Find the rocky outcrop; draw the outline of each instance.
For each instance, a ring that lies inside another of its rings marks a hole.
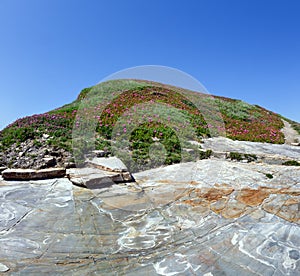
[[[0,260],[3,270],[12,275],[42,275],[46,274],[59,275],[144,275],[216,275],[220,274],[235,275],[298,275],[300,270],[300,220],[299,216],[300,184],[300,168],[252,163],[247,164],[212,159],[174,165],[133,174],[137,182],[106,186],[95,189],[85,189],[73,185],[67,178],[24,182],[0,182]],[[268,178],[265,174],[272,174],[273,178]]]
[[[32,169],[44,169],[52,167],[76,167],[72,157],[71,153],[63,149],[59,149],[55,147],[48,144],[47,141],[51,137],[45,136],[35,141],[31,140],[28,140],[18,145],[16,144],[13,145],[8,149],[6,151],[0,152],[0,166],[4,166],[13,168]]]
[[[222,137],[217,137],[203,140],[202,148],[206,150],[210,148],[213,152],[226,153],[233,152],[237,152],[245,154],[253,154],[258,156],[260,161],[269,160],[275,160],[281,161],[292,160],[300,160],[300,148],[295,146],[289,145],[272,144],[268,143],[263,143],[243,141],[234,141],[230,139]]]
[[[55,178],[60,178],[65,176],[66,174],[66,169],[62,168],[50,168],[48,169],[35,170],[29,169],[7,169],[2,172],[2,177],[6,180],[18,180],[22,181],[27,180],[48,179]]]
[[[279,165],[256,161],[247,163],[231,161],[226,154],[221,153],[208,159],[162,167],[133,174],[135,182],[130,182],[123,176],[129,172],[114,159],[104,158],[90,160],[87,167],[66,170],[70,179],[65,178],[45,180],[18,181],[10,182],[0,179],[0,272],[10,275],[144,275],[299,275],[300,269],[300,167]],[[215,138],[203,142],[204,151],[212,147],[217,153],[222,145],[227,151],[273,155],[279,158],[292,158],[299,161],[297,147],[284,145],[272,147],[266,144],[230,141]]]

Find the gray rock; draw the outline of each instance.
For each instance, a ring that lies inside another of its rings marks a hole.
[[[65,164],[64,162],[64,166],[66,169],[75,168],[76,168],[76,164],[73,162],[66,162]]]
[[[42,160],[45,165],[43,166],[48,167],[54,167],[57,163],[56,164],[56,159],[53,157],[44,157]]]
[[[291,143],[292,146],[300,146],[300,143]]]
[[[1,263],[0,264],[0,272],[5,272],[9,271],[9,267],[8,267],[5,265]]]
[[[11,275],[195,275],[300,275],[300,216],[299,212],[300,200],[300,168],[251,162],[247,164],[214,158],[158,168],[134,174],[136,182],[113,184],[128,172],[108,172],[93,167],[80,169],[79,172],[68,170],[68,174],[80,183],[80,179],[87,179],[93,189],[85,189],[74,185],[66,178],[47,180],[21,181],[7,182],[0,179],[0,259]],[[285,158],[286,154],[292,154],[288,148],[267,149],[259,145],[257,149],[260,152],[267,150],[268,154],[281,153],[280,158]],[[101,182],[108,174],[110,182]],[[268,178],[266,174],[271,174],[273,178]]]
[[[73,184],[91,189],[96,189],[110,186],[117,183],[130,182],[134,181],[132,175],[128,172],[111,172],[102,170],[95,168],[76,168],[72,169],[69,169],[67,173],[70,180]]]
[[[45,139],[47,139],[51,136],[47,134],[43,134],[42,137]]]
[[[2,177],[6,180],[28,180],[41,179],[60,178],[65,176],[66,174],[66,169],[62,168],[52,168],[48,169],[35,170],[29,169],[7,169],[2,172]]]
[[[105,157],[107,154],[107,152],[103,150],[95,150],[91,152],[96,155],[95,156],[99,158],[101,157]]]
[[[244,141],[234,141],[230,139],[222,137],[203,139],[203,143],[202,145],[203,149],[210,149],[214,152],[237,152],[247,154],[254,154],[261,158],[268,160],[292,160],[290,159],[300,160],[300,148],[293,146],[284,144],[282,145],[266,143],[260,143]]]
[[[88,160],[87,163],[90,166],[104,170],[114,172],[128,172],[128,170],[127,168],[121,160],[116,157],[109,157],[107,158],[93,158],[92,160]]]

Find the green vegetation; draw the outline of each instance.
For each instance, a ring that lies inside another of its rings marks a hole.
[[[232,160],[240,161],[243,160],[248,160],[246,161],[251,162],[257,160],[257,156],[254,154],[244,154],[237,152],[230,152],[229,154],[229,158]]]
[[[210,158],[213,152],[211,151],[213,150],[208,150],[204,151],[200,151],[199,159],[202,160],[202,159],[206,159]]]
[[[267,173],[266,176],[267,178],[272,179],[273,179],[273,175],[269,173]]]
[[[240,161],[243,159],[242,154],[237,152],[230,152],[229,157],[231,160],[235,160]]]
[[[283,163],[282,164],[282,165],[289,166],[300,166],[300,163],[298,161],[294,160],[291,160],[287,161]]]
[[[50,146],[72,152],[76,160],[84,161],[86,153],[93,149],[98,149],[110,151],[122,158],[126,159],[135,168],[147,166],[178,163],[178,162],[211,157],[211,152],[198,152],[198,148],[194,148],[194,153],[183,150],[184,148],[193,149],[190,145],[185,145],[186,140],[201,141],[201,138],[223,133],[231,139],[275,143],[284,143],[284,138],[280,130],[283,126],[281,117],[261,107],[250,105],[242,101],[219,97],[214,97],[167,85],[160,84],[148,81],[130,80],[115,80],[91,87],[83,89],[75,101],[62,107],[43,114],[26,117],[18,120],[0,132],[0,150],[4,152],[14,145],[18,145],[29,139],[33,140],[36,147],[43,147],[46,143]],[[230,158],[236,160],[246,159],[250,162],[256,160],[256,155],[230,153]],[[41,141],[44,134],[49,136],[45,143]],[[91,135],[87,131],[92,128],[96,132]],[[78,131],[79,136],[74,139],[74,134]],[[90,135],[87,140],[86,135]]]

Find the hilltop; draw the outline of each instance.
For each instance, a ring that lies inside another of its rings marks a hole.
[[[194,160],[195,156],[188,153],[195,152],[195,144],[197,142],[196,150],[201,149],[201,139],[216,136],[223,136],[234,140],[280,144],[285,143],[285,137],[282,131],[285,122],[292,126],[300,134],[300,124],[287,119],[275,113],[257,105],[252,105],[236,99],[209,95],[155,82],[136,80],[118,80],[99,84],[82,90],[75,101],[43,114],[35,115],[19,119],[5,128],[0,133],[0,166],[19,168],[24,168],[71,167],[80,161],[89,150],[103,150],[105,154],[117,155],[126,162],[131,170],[137,171],[143,168],[152,168],[157,164],[162,166],[162,161],[149,157],[149,147],[158,140],[166,150],[163,164],[169,165],[183,161],[189,161]],[[86,123],[92,118],[93,122],[94,136],[90,144],[83,140],[74,142],[74,135],[86,135]],[[116,148],[116,141],[131,129],[130,136],[126,136],[128,140],[121,148]],[[194,143],[187,143],[191,139]]]

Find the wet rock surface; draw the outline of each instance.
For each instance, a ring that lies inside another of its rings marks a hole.
[[[137,182],[116,184],[92,190],[75,186],[66,178],[59,179],[11,182],[0,180],[0,270],[7,275],[159,275],[300,275],[300,219],[299,214],[300,192],[300,168],[253,163],[245,164],[213,159],[189,163],[179,164],[133,174]],[[273,174],[273,179],[266,177],[266,173]]]

